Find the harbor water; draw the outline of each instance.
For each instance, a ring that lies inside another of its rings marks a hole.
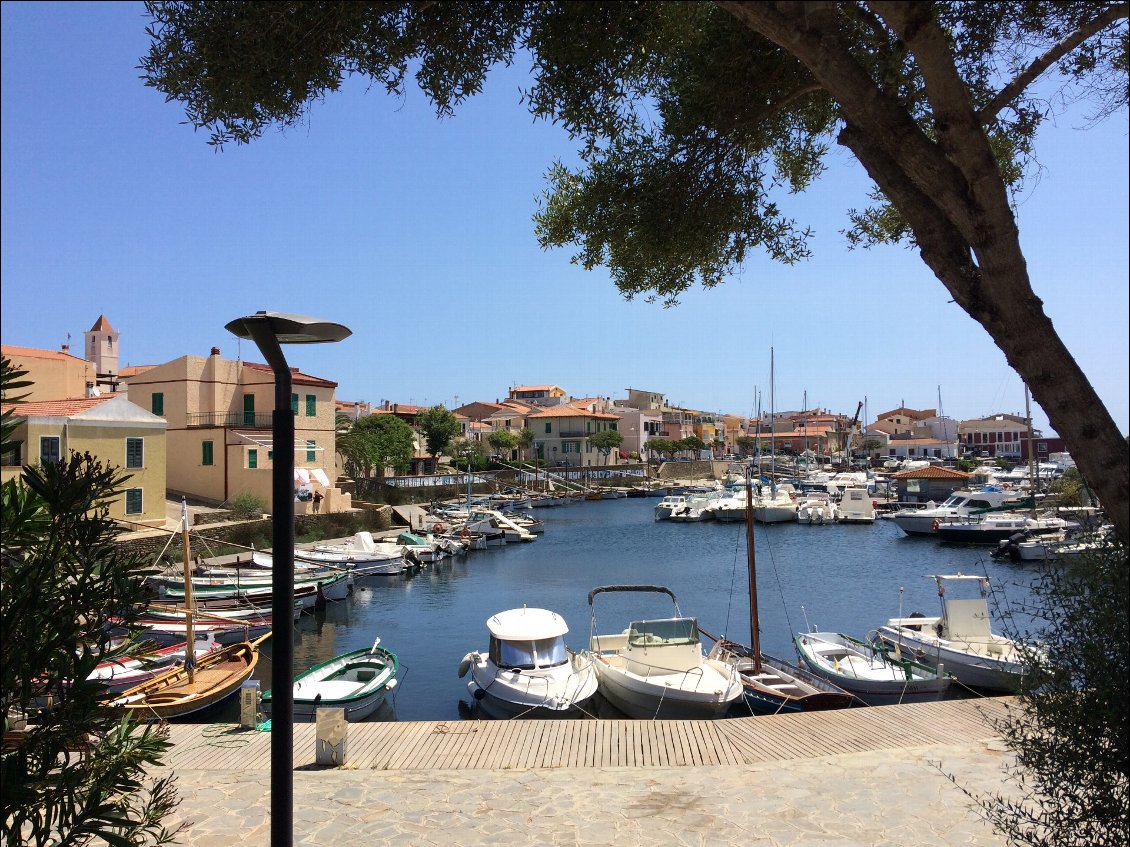
[[[306,615],[296,624],[295,667],[296,673],[341,653],[371,645],[376,637],[401,660],[400,678],[389,705],[371,718],[377,720],[455,720],[468,716],[473,701],[457,668],[466,652],[488,648],[487,619],[496,612],[524,606],[552,609],[568,622],[567,644],[576,651],[586,648],[591,632],[620,632],[634,619],[671,616],[671,599],[661,594],[599,594],[590,609],[588,595],[597,586],[636,584],[665,586],[675,593],[682,614],[697,617],[701,628],[714,635],[749,644],[750,634],[745,525],[740,523],[654,521],[654,498],[628,498],[585,502],[535,511],[546,527],[535,542],[510,544],[442,561],[410,576],[369,576],[359,581],[351,598],[328,605],[324,614]],[[755,556],[762,651],[794,662],[793,633],[815,628],[863,637],[892,617],[914,613],[939,614],[937,587],[929,575],[963,573],[991,578],[995,632],[1003,630],[1000,614],[1018,611],[1030,597],[1036,569],[990,558],[990,548],[942,545],[931,538],[907,538],[892,521],[880,520],[870,525],[755,524]],[[264,690],[272,685],[269,649],[256,672]],[[238,707],[230,704],[231,713],[201,719],[238,720]]]

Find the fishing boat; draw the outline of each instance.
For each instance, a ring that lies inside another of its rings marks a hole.
[[[862,487],[845,488],[838,505],[838,520],[842,523],[874,523],[877,516],[875,504],[866,488]]]
[[[396,688],[399,662],[395,654],[380,646],[379,636],[371,646],[339,655],[296,676],[293,685],[293,716],[296,721],[315,719],[317,708],[344,708],[346,721],[361,721],[368,717],[382,705],[388,693]],[[272,701],[272,693],[269,689],[261,695],[264,709],[269,711]]]
[[[794,641],[798,657],[810,671],[850,692],[868,705],[881,705],[939,700],[944,696],[952,680],[941,666],[936,669],[915,661],[905,654],[897,658],[885,647],[856,639],[842,633],[813,631],[794,635]]]
[[[696,619],[681,615],[675,595],[667,587],[642,585],[596,587],[589,593],[588,601],[593,610],[590,649],[584,653],[595,664],[599,690],[606,700],[629,717],[644,719],[710,719],[722,717],[742,695],[742,686],[732,668],[722,662],[704,655]],[[668,595],[675,606],[675,618],[633,620],[623,632],[603,635],[596,634],[595,596],[609,592],[650,592]]]
[[[259,657],[259,645],[271,635],[270,632],[253,642],[243,642],[211,651],[195,661],[165,672],[147,681],[126,690],[108,703],[110,708],[121,710],[141,721],[166,720],[184,717],[215,705],[236,693],[245,681],[254,673]]]
[[[718,637],[709,654],[710,659],[723,663],[737,674],[742,686],[745,704],[753,714],[768,714],[841,708],[851,705],[854,696],[837,685],[803,669],[762,652],[760,648],[759,617],[757,600],[753,510],[753,482],[751,474],[746,483],[747,520],[745,525],[750,611],[750,646]]]
[[[906,652],[917,661],[935,668],[942,666],[966,687],[988,691],[1014,693],[1021,689],[1027,671],[1018,642],[992,632],[987,597],[989,589],[989,578],[958,574],[928,576],[936,582],[941,605],[941,616],[930,617],[919,613],[891,619],[876,631],[876,636],[900,657]],[[977,583],[981,596],[972,598],[954,598],[947,593],[947,585]]]
[[[134,656],[110,659],[98,664],[87,678],[105,684],[108,694],[117,694],[151,679],[168,670],[174,665],[185,661],[187,642],[183,641],[168,646],[154,647]],[[217,647],[218,643],[212,632],[196,630],[194,656],[197,661]]]
[[[838,512],[836,504],[826,492],[810,491],[801,496],[797,503],[797,520],[799,524],[816,525],[822,525],[834,523],[838,520]]]
[[[687,498],[682,495],[667,495],[661,499],[654,508],[654,516],[656,521],[667,520],[671,518],[676,512],[680,512],[687,507]]]
[[[569,629],[563,618],[549,610],[523,607],[498,613],[486,621],[490,644],[486,652],[473,651],[465,655],[459,666],[460,679],[471,674],[467,684],[468,692],[488,716],[500,718],[523,717],[540,718],[577,716],[598,688],[596,671],[592,658],[572,653],[563,640]]]

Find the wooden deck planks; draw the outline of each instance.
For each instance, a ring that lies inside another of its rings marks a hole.
[[[1004,716],[1012,698],[987,698],[707,721],[549,720],[410,722],[381,722],[350,724],[347,739],[347,762],[358,769],[398,770],[460,769],[633,768],[738,765],[939,744],[971,743],[995,736],[991,722]],[[170,724],[168,767],[186,770],[270,770],[270,733],[239,729],[233,725]],[[296,724],[293,736],[295,767],[305,767],[315,762],[315,724]]]

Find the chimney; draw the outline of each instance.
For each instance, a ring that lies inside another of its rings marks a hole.
[[[221,351],[219,347],[212,346],[210,353],[211,356],[219,356]]]
[[[69,354],[69,343],[65,343],[61,345],[61,352],[65,354]]]

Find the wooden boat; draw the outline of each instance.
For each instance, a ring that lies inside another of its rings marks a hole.
[[[87,679],[101,681],[106,685],[108,694],[118,694],[153,678],[169,670],[172,665],[184,663],[188,643],[183,640],[168,646],[156,646],[139,655],[107,660],[96,666]],[[197,661],[219,646],[214,633],[196,629],[194,654]]]
[[[743,686],[745,703],[753,714],[822,710],[847,707],[852,703],[853,695],[831,682],[794,665],[760,651],[754,544],[753,480],[749,477],[746,484],[747,521],[745,525],[750,606],[751,646],[746,646],[724,639],[717,639],[709,654],[710,658],[724,663],[738,673]]]
[[[252,676],[259,658],[259,643],[270,637],[270,632],[253,642],[243,642],[210,652],[191,665],[181,666],[125,691],[108,703],[111,708],[120,709],[143,721],[180,718],[213,706],[237,692],[244,682]]]
[[[861,641],[841,633],[827,632],[808,632],[795,634],[794,641],[798,655],[808,669],[853,694],[868,705],[879,705],[940,700],[953,680],[942,668],[935,669],[917,662],[905,655],[897,657],[881,646]]]
[[[381,638],[377,638],[372,646],[340,655],[313,667],[295,678],[293,689],[293,716],[295,720],[314,720],[317,708],[343,708],[347,721],[361,721],[370,715],[384,702],[386,694],[395,688],[399,663],[395,654],[379,646]],[[269,689],[261,695],[264,708],[269,709],[272,702],[272,693]]]

